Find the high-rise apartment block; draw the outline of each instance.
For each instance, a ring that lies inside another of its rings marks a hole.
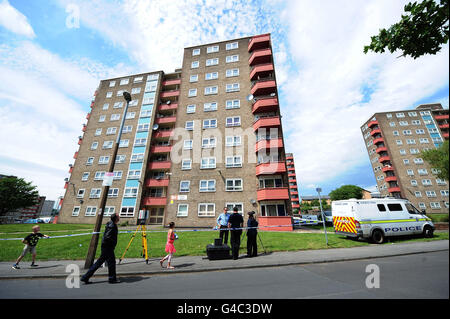
[[[292,211],[297,210],[299,213],[300,207],[300,203],[298,189],[294,160],[293,153],[286,153],[286,162],[287,166],[289,183],[289,188],[291,197],[291,201]]]
[[[418,208],[433,213],[448,213],[449,203],[449,192],[448,181],[437,178],[438,169],[433,167],[422,158],[421,153],[425,150],[439,147],[445,139],[449,139],[449,109],[443,109],[442,104],[421,104],[414,110],[409,110],[379,113],[374,114],[361,128],[377,182],[377,186],[382,197],[389,196],[408,199]]]
[[[69,223],[93,223],[98,212],[103,179],[112,156],[112,150],[118,131],[125,103],[123,91],[130,92],[132,98],[126,116],[114,169],[114,181],[109,191],[104,215],[119,213],[123,220],[129,220],[131,225],[137,221],[139,211],[149,211],[148,223],[162,225],[174,221],[178,227],[212,227],[224,207],[237,208],[240,213],[257,211],[261,225],[288,225],[287,229],[291,229],[291,207],[286,160],[270,34],[256,36],[185,48],[182,67],[169,74],[159,71],[134,75],[101,81],[91,105],[91,109],[79,140],[80,146],[74,157],[76,162],[70,166],[70,177],[66,182],[66,191],[58,222]]]

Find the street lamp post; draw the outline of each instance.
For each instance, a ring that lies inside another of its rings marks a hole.
[[[322,207],[320,192],[323,190],[320,188],[316,188],[316,190],[318,193],[319,197],[319,201],[321,212],[323,225],[325,234],[326,241],[327,247],[328,245],[328,241],[327,237],[326,224],[324,215]]]
[[[102,193],[102,197],[100,203],[100,207],[97,216],[96,223],[94,228],[93,233],[85,262],[84,268],[87,269],[91,267],[94,261],[99,238],[99,233],[101,228],[105,206],[110,186],[108,183],[104,183]],[[131,100],[131,96],[129,92],[124,92],[123,95],[126,101],[126,105],[124,109],[123,115],[120,126],[116,141],[114,146],[113,153],[109,167],[108,172],[113,173],[118,150],[122,132],[128,107]]]

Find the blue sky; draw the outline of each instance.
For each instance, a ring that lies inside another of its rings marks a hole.
[[[367,189],[373,189],[376,184],[359,128],[373,113],[413,108],[422,103],[441,102],[447,109],[449,88],[448,43],[439,54],[415,59],[397,58],[400,54],[363,54],[363,47],[380,28],[387,27],[398,20],[407,1],[375,0],[347,0],[344,5],[335,1],[286,0],[232,1],[181,0],[177,1],[99,0],[95,1],[79,0],[20,1],[0,0],[0,122],[0,173],[16,175],[36,184],[42,194],[53,200],[64,194],[63,181],[68,175],[68,164],[73,162],[73,154],[77,149],[77,140],[94,92],[101,79],[156,70],[171,72],[181,65],[184,47],[265,33],[272,35],[286,150],[294,153],[300,195],[313,195],[317,186],[322,187],[324,195],[343,184],[355,184]],[[73,27],[73,19],[74,8],[79,11],[79,26]]]

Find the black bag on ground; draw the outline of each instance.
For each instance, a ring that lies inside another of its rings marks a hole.
[[[227,245],[218,245],[208,244],[206,247],[207,256],[209,260],[213,260],[230,259],[231,257],[230,252],[231,248]]]

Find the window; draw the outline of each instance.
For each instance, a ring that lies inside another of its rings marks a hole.
[[[399,122],[400,126],[407,126],[408,125],[408,121],[401,121]]]
[[[194,128],[194,121],[186,121],[185,125],[185,129],[188,130],[193,130]]]
[[[449,190],[441,190],[440,192],[441,196],[446,197],[450,196],[449,195]]]
[[[192,149],[193,144],[193,140],[184,140],[184,142],[183,149],[187,150]]]
[[[207,53],[212,53],[219,52],[219,46],[217,45],[213,46],[211,46],[207,47]]]
[[[210,87],[205,87],[204,91],[204,95],[206,95],[217,94],[218,92],[218,86],[208,86]]]
[[[412,123],[412,125],[420,125],[421,123],[421,121],[419,120],[413,120]]]
[[[414,195],[415,193],[415,197],[419,197],[417,198],[422,197],[422,195],[420,191],[415,191]]]
[[[120,217],[133,217],[134,215],[134,207],[130,207],[126,206],[121,208]]]
[[[235,109],[240,108],[240,100],[227,100],[226,103],[226,109]]]
[[[104,214],[102,215],[107,216],[112,216],[110,215],[114,214],[115,210],[115,207],[113,206],[106,206],[104,212]]]
[[[395,122],[391,122],[389,123],[390,127],[395,127],[396,126]]]
[[[413,186],[417,186],[417,181],[415,180],[411,180],[411,185]]]
[[[149,110],[142,110],[140,113],[140,118],[149,117],[153,116],[152,115],[152,111],[151,109]]]
[[[429,139],[427,138],[420,138],[419,140],[420,144],[428,144],[429,143]]]
[[[108,191],[108,197],[112,197],[113,198],[118,197],[119,192],[119,188],[110,188]]]
[[[237,117],[227,117],[226,120],[226,127],[230,127],[239,126],[241,125],[240,120],[240,116],[235,116]]]
[[[402,204],[387,204],[389,211],[403,211],[403,209],[401,205]]]
[[[187,111],[186,111],[188,114],[195,113],[196,107],[196,105],[194,104],[190,105],[187,106]]]
[[[83,181],[87,181],[89,177],[90,173],[88,172],[84,172],[81,179]]]
[[[378,210],[381,212],[385,212],[386,210],[386,208],[384,204],[377,204]]]
[[[396,113],[396,117],[399,118],[404,118],[405,117],[404,113]]]
[[[191,64],[191,68],[198,68],[199,66],[199,61],[192,61]]]
[[[418,129],[414,132],[416,132],[416,134],[420,135],[425,134],[425,131],[422,129]]]
[[[113,180],[120,180],[122,177],[123,172],[121,171],[114,171],[113,173],[114,175]]]
[[[206,158],[201,158],[201,162],[200,169],[211,169],[216,168],[216,158],[214,157],[204,157]]]
[[[440,209],[441,207],[439,202],[430,202],[430,207],[433,209]]]
[[[237,212],[242,215],[244,211],[243,208],[243,203],[225,203],[225,207],[229,208],[228,209],[228,212],[233,212],[233,209],[236,207],[238,209]]]
[[[117,90],[116,96],[118,97],[122,97],[123,95],[124,90],[119,90],[118,92]]]
[[[133,119],[135,118],[135,114],[137,113],[134,112],[127,112],[126,114],[126,118],[124,119]]]
[[[92,188],[90,192],[90,194],[89,198],[100,198],[101,190],[100,188]]]
[[[106,117],[105,115],[101,115],[99,118],[99,121],[97,122],[104,122]]]
[[[122,130],[122,133],[131,133],[132,131],[133,126],[131,125],[126,125],[128,126],[124,126]]]
[[[124,197],[133,198],[137,197],[138,189],[137,187],[126,187],[124,191]]]
[[[75,216],[79,216],[80,208],[80,206],[76,206],[73,208],[72,215],[72,216],[77,217]]]
[[[219,63],[219,59],[217,58],[213,58],[211,59],[207,59],[206,62],[206,66],[211,66],[220,64]]]
[[[129,107],[133,107],[138,105],[138,100],[134,99],[136,100],[131,100],[129,103]]]
[[[205,112],[212,111],[216,111],[217,109],[217,102],[210,102],[208,103],[204,103],[204,110]]]
[[[86,209],[85,214],[85,216],[90,216],[88,217],[94,216],[96,215],[97,207],[92,206],[88,206]]]
[[[114,87],[116,83],[116,81],[110,81],[109,83],[109,87]]]
[[[106,132],[106,135],[111,135],[116,134],[117,130],[117,127],[109,127]]]
[[[102,110],[108,110],[109,106],[109,103],[105,103],[102,108]]]
[[[393,135],[395,136],[399,136],[399,132],[397,131],[393,131]]]
[[[238,62],[239,60],[239,55],[234,55],[230,56],[226,56],[226,63]]]
[[[83,198],[85,193],[85,189],[79,189],[76,196],[78,198]]]
[[[210,73],[206,73],[205,76],[205,80],[211,80],[218,79],[218,72],[212,72]]]
[[[177,217],[187,217],[188,215],[188,209],[189,205],[187,204],[178,204]]]
[[[92,165],[94,161],[94,157],[88,157],[86,163],[86,165]]]
[[[226,168],[242,167],[242,156],[227,156],[226,159]]]
[[[410,149],[410,153],[413,154],[419,154],[420,153],[419,149],[418,149],[412,148],[414,149]]]
[[[240,91],[240,87],[239,83],[233,83],[231,84],[226,84],[226,92],[235,92]]]
[[[143,81],[143,76],[138,76],[140,77],[135,77],[133,82],[135,83],[139,83]]]
[[[436,192],[431,190],[430,191],[426,191],[427,198],[428,197],[436,197]]]
[[[100,136],[102,132],[102,128],[97,128],[95,132],[95,136]]]
[[[226,146],[240,146],[241,144],[241,136],[226,136]]]
[[[411,117],[416,117],[417,116],[417,112],[408,112],[408,115]]]
[[[202,141],[202,148],[215,148],[216,146],[216,138],[214,137],[210,138],[203,138]]]
[[[415,139],[408,139],[406,140],[407,144],[412,145],[412,144],[416,144],[416,143]]]
[[[213,203],[200,203],[198,206],[198,216],[201,217],[214,217],[215,215],[215,204]]]
[[[108,164],[109,160],[110,157],[108,156],[100,156],[99,159],[98,164],[102,165],[103,164]]]
[[[120,140],[119,144],[119,148],[121,148],[128,147],[129,145],[129,140],[127,139],[123,139],[125,140]]]
[[[94,142],[91,144],[91,148],[89,149],[93,150],[96,150],[98,146],[98,142]]]
[[[197,82],[198,80],[198,74],[194,74],[196,75],[190,75],[190,80],[191,84],[193,82]]]
[[[232,77],[239,76],[239,69],[237,68],[233,68],[235,69],[227,69],[226,72],[226,77]]]
[[[432,184],[430,179],[422,179],[422,184],[425,186],[431,186]]]
[[[386,115],[387,118],[392,118],[392,114],[389,113],[387,114]]]
[[[104,171],[98,171],[95,173],[94,180],[103,180],[105,173]]]
[[[192,52],[192,56],[200,55],[200,49],[193,49]]]
[[[113,92],[107,92],[106,97],[107,98],[111,98],[113,94]]]
[[[190,190],[190,181],[180,181],[180,187],[179,192],[189,192]]]
[[[226,46],[226,50],[228,50],[237,49],[238,47],[238,42],[234,42],[230,43],[227,43]]]
[[[139,179],[141,175],[141,170],[130,170],[129,169],[127,178],[130,179]]]
[[[411,130],[403,130],[403,135],[412,135],[412,134]]]
[[[113,106],[113,108],[117,108],[115,109],[119,108],[122,108],[123,106],[123,102],[115,102]]]
[[[226,191],[243,191],[243,186],[242,179],[226,179]]]
[[[113,143],[115,142],[112,141],[105,141],[103,144],[102,148],[105,149],[111,149],[113,147]]]
[[[197,89],[189,89],[188,96],[189,97],[193,97],[197,96]]]
[[[407,171],[407,175],[412,176],[414,176],[414,171],[412,169],[408,169]]]
[[[423,164],[424,162],[422,158],[415,158],[414,161],[415,164]]]
[[[120,118],[120,114],[111,114],[110,121],[118,121]]]
[[[205,119],[207,120],[203,120],[203,129],[214,128],[218,127],[217,126],[217,120],[215,119]]]
[[[132,154],[131,157],[131,162],[143,162],[144,158],[144,154],[142,153],[138,154]]]
[[[145,124],[138,124],[137,128],[137,132],[145,132],[149,131],[149,125],[151,124],[147,123],[143,123]]]
[[[216,181],[214,180],[200,180],[199,188],[199,192],[215,192],[216,190]]]
[[[185,170],[189,170],[191,169],[192,161],[191,159],[183,159],[182,162],[182,168],[180,169]]]
[[[125,161],[126,155],[117,155],[115,163],[117,164],[120,163],[124,163]]]
[[[129,82],[129,78],[125,78],[127,79],[121,79],[120,84],[121,85],[127,85]]]
[[[426,169],[418,169],[419,176],[420,175],[427,175],[428,173]]]
[[[146,146],[147,142],[147,138],[136,138],[134,144],[134,146]]]

